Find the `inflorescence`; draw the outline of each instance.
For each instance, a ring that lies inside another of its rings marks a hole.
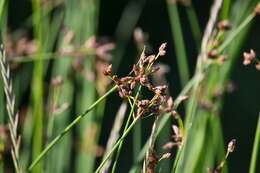
[[[132,100],[136,103],[137,109],[137,117],[144,117],[153,114],[158,115],[163,112],[167,112],[172,111],[173,105],[167,104],[167,99],[166,94],[167,86],[165,85],[154,86],[149,79],[150,75],[154,73],[159,70],[159,67],[155,67],[153,66],[156,61],[160,57],[164,56],[166,53],[166,43],[162,43],[158,51],[157,55],[153,55],[145,56],[145,48],[143,51],[137,63],[133,65],[131,72],[126,76],[121,78],[116,75],[112,75],[112,65],[109,65],[105,71],[104,70],[104,75],[109,76],[111,79],[118,87],[119,97]],[[151,99],[145,99],[135,98],[134,94],[135,88],[142,87],[147,89],[154,94]]]

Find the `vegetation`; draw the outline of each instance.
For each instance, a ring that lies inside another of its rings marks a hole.
[[[20,8],[12,1],[0,0],[0,21],[2,42],[0,53],[1,82],[0,89],[0,172],[33,173],[98,172],[138,172],[153,173],[157,172],[188,173],[214,173],[227,172],[230,168],[227,162],[234,152],[240,152],[235,146],[240,142],[236,137],[226,140],[223,117],[226,98],[234,91],[235,86],[230,82],[236,65],[242,65],[251,69],[259,76],[260,66],[260,58],[255,45],[244,51],[243,47],[250,36],[249,31],[254,28],[260,16],[260,1],[256,0],[243,1],[217,0],[212,1],[205,26],[201,27],[201,20],[194,5],[196,1],[182,0],[169,0],[164,2],[169,17],[167,26],[172,35],[169,41],[160,37],[161,33],[157,31],[160,44],[155,50],[149,38],[153,36],[137,27],[144,9],[150,2],[143,0],[129,0],[123,11],[116,28],[113,41],[100,34],[100,30],[107,27],[101,25],[103,0],[33,0],[28,2],[32,8],[18,27],[14,29],[10,16],[20,13],[9,9],[13,6]],[[259,168],[260,118],[258,106],[258,122],[250,125],[256,127],[255,137],[249,139],[253,145],[250,166],[245,163],[249,173],[256,173]],[[170,62],[170,53],[173,49],[176,71],[162,62]],[[196,62],[190,58],[192,50],[196,52]],[[172,87],[172,75],[178,79]],[[230,129],[237,127],[229,121]],[[150,19],[158,14],[151,14]],[[178,95],[172,93],[179,90]]]

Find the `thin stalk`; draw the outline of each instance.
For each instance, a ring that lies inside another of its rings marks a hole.
[[[177,109],[179,105],[181,102],[181,98],[182,96],[187,94],[192,88],[197,81],[201,81],[203,78],[204,77],[196,73],[196,75],[192,77],[192,78],[186,85],[175,100],[174,101],[174,109]],[[157,129],[156,137],[158,136],[164,127],[167,123],[169,119],[171,116],[168,114],[166,114],[162,116],[158,125],[158,131]],[[142,161],[144,157],[146,152],[149,145],[149,141],[148,139],[140,152],[137,158],[136,164],[138,164]],[[134,171],[133,170],[137,169],[137,167],[136,165],[132,167],[130,172]]]
[[[118,141],[107,155],[105,158],[98,167],[95,172],[96,173],[98,173],[106,162],[111,156],[115,151],[120,144],[128,134],[134,126],[139,119],[139,117],[136,117],[130,125],[125,132]]]
[[[178,66],[181,83],[182,86],[185,86],[189,79],[189,69],[187,59],[184,40],[181,25],[178,10],[177,4],[175,3],[168,3],[168,10],[170,18],[170,22],[173,36],[174,45],[176,53]]]
[[[142,143],[142,124],[140,120],[136,125],[134,129],[133,130],[133,161],[135,161],[135,160],[138,156],[139,153],[141,149]]]
[[[133,104],[131,105],[131,102],[129,98],[129,104],[130,102],[131,108],[130,113],[129,113],[127,122],[125,126],[123,134],[124,133],[127,131],[131,118],[134,113],[134,109],[136,104],[136,102],[140,93],[142,86],[140,85],[136,94],[134,100]],[[117,151],[115,160],[113,165],[112,172],[113,173],[115,173],[116,168],[120,153],[121,153],[121,151],[124,140],[123,139],[120,143]]]
[[[95,102],[86,110],[84,112],[77,116],[77,118],[72,121],[66,128],[64,128],[62,132],[51,141],[46,147],[37,157],[31,164],[28,169],[29,172],[35,167],[48,152],[49,151],[61,140],[63,136],[69,132],[74,126],[80,122],[83,117],[84,117],[93,109],[103,100],[109,95],[114,92],[117,88],[117,86],[115,86],[112,88],[105,94],[101,97]]]
[[[34,65],[33,75],[32,86],[32,97],[33,105],[34,123],[33,146],[33,152],[32,157],[33,159],[37,158],[37,155],[39,155],[42,149],[43,143],[42,139],[43,135],[43,62],[41,61],[36,61]],[[33,14],[33,20],[34,34],[35,38],[36,38],[38,51],[41,52],[42,50],[42,34],[41,13],[41,4],[40,0],[33,0],[32,2]],[[41,164],[38,165],[38,166],[34,168],[33,172],[36,173],[40,173],[42,170]]]
[[[258,154],[259,156],[260,140],[260,112],[259,114],[258,121],[256,130],[254,143],[251,159],[249,173],[256,173],[257,160]]]

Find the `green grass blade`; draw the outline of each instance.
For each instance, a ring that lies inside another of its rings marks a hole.
[[[169,2],[167,5],[170,19],[171,26],[173,37],[174,45],[176,53],[178,67],[181,83],[182,86],[186,86],[185,85],[189,79],[189,69],[187,59],[184,40],[179,16],[177,4]]]
[[[249,173],[256,173],[257,164],[257,160],[260,160],[258,159],[259,155],[260,141],[260,114],[259,114],[257,126],[255,136],[253,148],[251,159]]]
[[[92,110],[96,107],[98,103],[99,103],[103,100],[109,95],[117,89],[117,86],[115,86],[112,88],[105,94],[101,97],[95,102],[87,109],[84,112],[77,116],[77,118],[72,121],[67,127],[63,129],[63,131],[50,142],[45,148],[37,157],[31,164],[28,169],[28,171],[31,171],[41,160],[48,152],[50,150],[61,140],[64,136],[65,135],[76,125]]]
[[[33,159],[37,158],[37,157],[40,153],[42,149],[43,143],[42,139],[43,135],[43,65],[42,61],[36,61],[34,65],[33,75],[32,88],[32,97],[33,105],[34,125],[33,146]],[[34,0],[32,1],[33,11],[33,21],[34,31],[35,37],[37,41],[37,47],[39,52],[41,52],[42,48],[42,32],[41,17],[41,13],[40,0]],[[42,168],[40,163],[39,165],[32,170],[34,173],[38,173],[42,172]]]
[[[223,3],[221,15],[222,20],[223,19],[227,19],[229,16],[231,1],[232,0],[224,0]]]

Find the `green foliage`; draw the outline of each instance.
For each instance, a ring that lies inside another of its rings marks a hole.
[[[122,12],[114,33],[114,45],[99,38],[100,21],[102,12],[101,0],[59,0],[51,1],[31,0],[32,12],[22,24],[13,31],[9,30],[8,15],[16,15],[8,11],[8,1],[0,0],[0,17],[1,33],[12,70],[13,88],[19,114],[18,129],[12,129],[22,135],[16,140],[21,142],[18,162],[25,172],[41,173],[92,172],[98,173],[106,163],[110,162],[110,170],[114,173],[120,170],[128,171],[122,162],[126,160],[130,162],[131,168],[129,172],[134,173],[142,170],[158,172],[187,173],[195,173],[215,171],[228,172],[228,165],[226,161],[233,150],[225,143],[221,117],[223,108],[225,90],[237,61],[256,15],[253,11],[259,1],[255,0],[246,1],[242,0],[233,1],[225,0],[214,19],[214,12],[209,12],[209,21],[214,22],[208,35],[206,30],[200,26],[200,18],[193,3],[186,1],[170,1],[164,2],[167,7],[169,19],[169,29],[173,45],[168,44],[168,49],[175,52],[170,61],[176,59],[181,88],[178,96],[173,102],[172,111],[164,112],[156,118],[152,118],[153,114],[143,117],[138,115],[139,99],[150,95],[150,90],[146,92],[141,89],[142,83],[133,96],[126,96],[130,109],[123,124],[111,150],[103,151],[101,146],[108,140],[106,136],[110,131],[112,124],[106,119],[114,120],[113,112],[119,100],[110,94],[117,90],[122,93],[120,77],[111,75],[103,75],[106,66],[111,62],[113,66],[113,73],[121,75],[121,66],[130,55],[125,55],[131,42],[134,30],[139,24],[139,20],[150,2],[145,0],[129,0]],[[15,172],[11,161],[11,148],[5,126],[9,123],[6,113],[5,84],[0,80],[0,172]],[[258,122],[252,154],[250,169],[250,173],[257,172],[259,147],[259,136],[260,122]],[[189,53],[190,45],[194,46],[198,56],[195,71],[191,72]],[[140,45],[150,44],[144,32],[140,34],[139,39],[133,38],[137,47],[136,52],[140,51]],[[228,19],[232,26],[229,31],[218,29],[218,22],[223,19]],[[162,147],[169,141],[174,143],[175,148],[165,151]],[[149,73],[153,65],[153,61],[144,71]],[[228,55],[227,61],[222,62],[221,56]],[[108,79],[115,82],[115,86],[111,87]],[[166,52],[159,49],[158,57]],[[147,46],[146,54],[151,50],[151,46]],[[175,136],[172,140],[172,124]],[[170,159],[167,155],[168,151],[173,155]],[[24,31],[28,32],[28,36],[23,36]],[[153,77],[154,84],[159,78]],[[128,136],[133,132],[132,141]],[[169,86],[169,95],[175,92],[171,91]],[[211,41],[218,41],[215,46]],[[103,153],[108,153],[100,160]],[[137,62],[136,66],[140,65],[141,61]],[[130,86],[134,81],[128,81]],[[164,78],[161,73],[159,79]],[[189,99],[184,103],[187,95]],[[178,126],[179,133],[175,132]],[[139,76],[138,80],[145,76]],[[185,34],[190,33],[191,37]],[[151,129],[156,126],[156,130]]]

